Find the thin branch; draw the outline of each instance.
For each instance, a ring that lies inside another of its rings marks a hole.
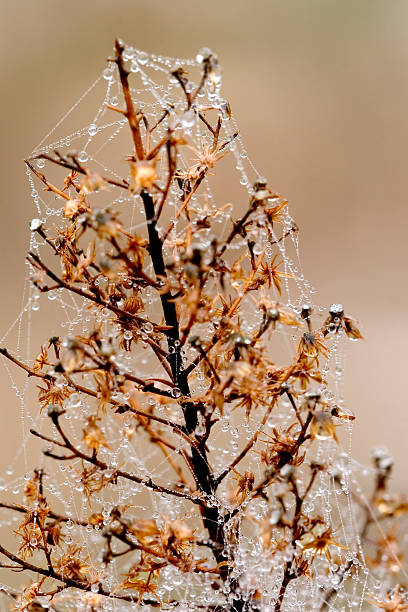
[[[87,175],[87,170],[83,167],[77,162],[70,162],[56,151],[54,153],[58,156],[54,158],[47,154],[41,153],[34,156],[24,161],[29,161],[37,159],[41,159],[46,160],[59,166],[70,170],[75,171],[83,175]],[[125,180],[119,181],[103,176],[101,176],[102,181],[113,186],[119,187],[128,191],[129,187],[129,183]]]
[[[136,483],[141,484],[157,492],[178,497],[183,498],[197,505],[205,507],[205,503],[202,498],[195,495],[191,495],[181,491],[158,485],[150,478],[142,478],[120,469],[115,470],[115,475]],[[57,417],[52,419],[58,432],[65,443],[66,448],[69,450],[79,458],[94,465],[103,471],[108,470],[109,468],[108,464],[100,460],[94,455],[90,456],[77,449],[70,441],[64,432]]]
[[[125,48],[122,42],[118,39],[115,40],[116,57],[113,61],[117,64],[118,69],[126,106],[126,112],[124,113],[128,121],[131,131],[136,155],[139,160],[143,160],[145,156],[143,144],[140,129],[140,122],[141,116],[136,114],[130,92],[128,80],[129,73],[124,66],[123,53]]]
[[[42,379],[51,380],[54,378],[50,375],[45,374],[37,370],[34,370],[10,354],[6,348],[0,348],[0,354],[1,354],[22,369],[27,372],[28,376],[32,376],[37,377]]]
[[[53,185],[46,179],[45,175],[36,170],[30,162],[25,158],[25,163],[30,169],[46,186],[46,190],[54,192],[58,196],[63,199],[68,200],[70,199],[68,195],[64,192],[60,190]]]
[[[30,251],[28,260],[31,264],[30,258],[53,280],[61,287],[66,289],[78,295],[112,311],[119,316],[133,319],[141,324],[146,323],[146,320],[142,317],[126,311],[102,299],[101,297],[78,288],[67,283],[60,278],[49,268],[41,260],[35,253],[31,252]]]
[[[0,544],[0,553],[2,554],[12,561],[18,566],[25,570],[31,571],[40,575],[55,579],[63,583],[67,587],[71,587],[85,591],[92,591],[92,585],[88,583],[65,577],[54,569],[47,569],[32,564],[24,560],[6,549]],[[130,602],[134,602],[138,599],[136,597],[125,595],[119,595],[105,590],[99,584],[98,594],[111,598],[117,599]],[[156,601],[153,605],[157,605]]]
[[[172,393],[157,387],[150,381],[146,381],[128,373],[121,374],[127,379],[136,383],[141,386],[141,391],[166,397],[173,398]],[[38,370],[34,370],[9,353],[9,351],[5,348],[0,348],[0,353],[20,368],[27,372],[28,376],[32,376],[40,378],[44,380],[54,380],[55,377],[49,374],[46,374]],[[92,397],[98,397],[97,392],[76,383],[64,371],[64,375],[71,387]],[[114,405],[122,405],[113,399],[110,403]],[[150,418],[157,418],[151,415],[150,415]],[[149,416],[146,412],[145,416]]]
[[[276,403],[276,398],[273,398],[266,411],[259,426],[255,432],[252,437],[244,448],[239,454],[232,462],[229,466],[228,465],[215,481],[217,487],[221,482],[236,466],[247,454],[255,444],[259,436],[262,432],[262,429],[265,425]]]

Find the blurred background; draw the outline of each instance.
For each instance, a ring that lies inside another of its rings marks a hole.
[[[175,57],[192,57],[204,45],[218,54],[223,70],[224,92],[239,123],[246,148],[259,171],[268,177],[271,187],[289,198],[291,212],[300,227],[301,258],[305,274],[317,290],[316,302],[325,305],[342,301],[347,312],[359,320],[366,341],[347,345],[344,391],[347,406],[358,416],[353,429],[352,454],[359,462],[368,463],[371,446],[382,444],[390,449],[397,461],[392,487],[408,493],[407,456],[408,412],[405,389],[407,328],[407,229],[408,61],[408,3],[404,0],[246,0],[167,1],[149,0],[20,0],[1,2],[2,95],[0,99],[1,143],[2,234],[0,243],[1,311],[0,337],[20,311],[25,269],[24,258],[28,243],[28,221],[35,215],[26,180],[23,160],[101,72],[116,35],[140,49]],[[0,470],[4,470],[21,443],[20,408],[4,368],[0,367],[2,425],[0,429]],[[34,325],[48,338],[45,317],[38,313]]]

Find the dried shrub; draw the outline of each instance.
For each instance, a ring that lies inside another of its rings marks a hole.
[[[184,610],[342,610],[374,605],[387,611],[408,609],[397,581],[403,566],[396,521],[408,508],[407,500],[387,491],[392,459],[380,450],[373,455],[375,483],[370,504],[353,485],[351,458],[338,447],[337,429],[355,419],[331,387],[340,341],[362,337],[355,321],[336,303],[326,312],[306,302],[307,285],[289,257],[287,248],[297,248],[297,228],[289,214],[286,199],[272,190],[261,176],[248,183],[239,161],[246,205],[240,216],[229,202],[217,206],[209,187],[211,175],[224,172],[224,159],[240,152],[229,105],[220,97],[220,71],[216,56],[204,49],[194,64],[201,72],[195,84],[179,63],[162,70],[167,81],[172,102],[140,106],[131,81],[137,76],[151,86],[143,67],[159,62],[117,40],[106,78],[113,79],[115,68],[122,100],[104,107],[128,124],[131,148],[120,155],[129,164],[127,177],[86,163],[80,153],[46,149],[25,162],[44,190],[62,202],[57,225],[39,218],[30,222],[34,240],[28,257],[32,283],[38,293],[72,296],[88,319],[81,332],[60,338],[51,328],[33,363],[25,363],[5,349],[0,352],[38,382],[38,408],[43,426],[30,432],[46,442],[44,467],[37,467],[24,487],[25,501],[21,505],[2,503],[2,507],[22,519],[15,531],[19,547],[15,554],[0,545],[5,567],[34,574],[36,581],[14,594],[13,610],[121,610],[140,606]],[[83,504],[80,509],[56,507],[53,465],[60,465]],[[140,211],[144,223],[123,222],[129,202]],[[65,173],[52,182],[49,174],[54,166]],[[290,283],[298,296],[289,298]],[[379,540],[374,528],[382,524]]]

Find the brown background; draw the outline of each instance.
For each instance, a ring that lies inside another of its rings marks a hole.
[[[24,274],[24,254],[28,244],[27,221],[35,215],[27,187],[22,160],[99,74],[116,35],[141,49],[171,56],[191,57],[204,44],[218,53],[224,72],[224,91],[238,120],[247,149],[260,171],[269,177],[272,188],[289,196],[291,211],[301,229],[301,249],[305,274],[317,289],[316,301],[321,304],[342,301],[347,311],[360,320],[366,341],[348,345],[345,384],[346,403],[357,415],[353,438],[353,456],[366,464],[373,444],[385,443],[396,457],[394,486],[404,491],[408,485],[406,472],[408,411],[406,399],[407,288],[406,279],[407,247],[406,156],[408,140],[408,3],[404,0],[213,0],[199,1],[117,0],[3,0],[1,11],[1,212],[0,270],[1,282],[1,331],[5,331],[19,310]],[[19,443],[18,407],[4,371],[0,368],[2,391],[0,441],[0,467],[2,471]],[[47,337],[46,323],[39,313],[36,323]]]

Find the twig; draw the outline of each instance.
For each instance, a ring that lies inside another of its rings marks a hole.
[[[139,126],[141,120],[136,115],[129,87],[128,79],[129,73],[124,69],[123,53],[125,48],[122,42],[118,39],[115,39],[116,57],[113,61],[117,64],[118,69],[126,105],[126,112],[124,113],[128,121],[132,134],[136,155],[139,160],[143,160],[145,155],[144,153],[144,149]]]

